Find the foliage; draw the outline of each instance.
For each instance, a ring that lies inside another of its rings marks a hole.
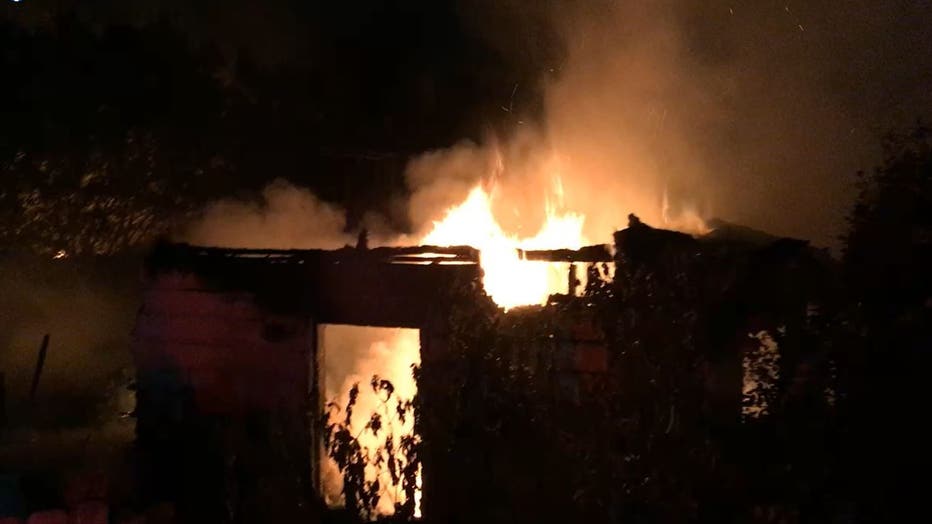
[[[451,300],[447,361],[424,363],[418,390],[425,405],[421,425],[430,471],[445,482],[440,488],[425,481],[425,514],[442,519],[449,514],[468,521],[495,522],[573,520],[604,522],[631,520],[643,522],[763,520],[792,517],[825,481],[819,469],[834,464],[835,454],[816,455],[807,438],[821,443],[831,420],[822,410],[799,410],[798,405],[825,405],[823,380],[795,381],[797,362],[810,363],[793,355],[825,355],[826,324],[806,319],[806,299],[814,300],[808,279],[795,273],[799,254],[708,250],[699,256],[691,250],[660,251],[650,260],[618,259],[614,285],[593,288],[581,299],[559,299],[545,307],[517,308],[506,313],[489,306],[477,289],[465,283]],[[741,424],[741,350],[748,345],[750,328],[758,317],[764,318],[785,359],[762,362],[795,380],[774,379],[765,393],[770,404],[767,416]],[[592,324],[609,355],[605,372],[579,372],[568,359],[578,341],[577,328]],[[795,285],[769,286],[790,277]],[[815,391],[814,401],[797,401]],[[756,258],[771,259],[766,269]],[[811,295],[796,293],[803,286]]]
[[[908,480],[913,463],[923,456],[931,433],[914,425],[915,415],[925,410],[927,393],[926,378],[932,341],[928,326],[932,325],[932,241],[932,131],[920,123],[906,133],[890,133],[884,144],[884,162],[870,174],[860,173],[860,194],[848,221],[850,227],[845,239],[844,263],[846,300],[837,317],[835,332],[826,338],[845,348],[837,369],[841,386],[842,448],[845,460],[840,463],[839,475],[861,502],[868,517],[880,520],[902,520],[918,507],[923,496]]]
[[[5,116],[0,125],[0,246],[47,254],[111,254],[148,243],[171,230],[171,226],[202,203],[211,188],[205,180],[217,180],[230,174],[230,167],[215,139],[221,120],[222,91],[211,75],[215,66],[209,52],[191,51],[183,38],[168,25],[160,22],[137,29],[112,27],[96,32],[73,17],[62,15],[47,25],[31,31],[0,21],[0,64],[6,73],[0,91],[0,108]]]
[[[173,226],[193,212],[196,202],[187,191],[191,183],[173,180],[175,170],[187,170],[181,163],[170,163],[157,138],[150,134],[130,130],[123,145],[109,151],[100,149],[72,158],[50,155],[33,155],[17,152],[12,161],[1,165],[9,189],[0,193],[1,212],[0,243],[42,254],[85,254],[110,255],[148,244],[158,237],[169,234]],[[219,160],[214,160],[213,171],[225,169]]]
[[[415,416],[415,399],[402,399],[397,397],[392,383],[375,375],[370,382],[373,394],[378,396],[380,404],[377,410],[370,415],[363,428],[353,427],[352,416],[360,395],[359,384],[354,384],[350,390],[342,419],[336,416],[340,407],[333,403],[328,404],[328,410],[323,414],[324,444],[329,456],[336,464],[343,477],[343,492],[346,509],[364,521],[373,520],[378,516],[377,509],[380,499],[384,496],[392,497],[400,489],[404,496],[402,501],[395,500],[394,517],[403,521],[412,520],[415,514],[419,472],[421,467],[419,452],[421,439],[415,434],[401,435],[396,439],[395,432],[400,431],[407,420]],[[375,449],[370,449],[359,440],[363,433],[371,433],[378,444]],[[367,468],[374,470],[371,481],[367,476]]]
[[[779,375],[779,342],[774,335],[779,339],[779,327],[778,332],[773,335],[764,330],[747,336],[757,342],[754,348],[745,352],[742,365],[744,371],[742,416],[747,420],[767,415],[769,409],[776,401],[776,386]]]
[[[845,260],[852,289],[866,294],[863,298],[881,300],[901,304],[927,300],[932,289],[932,278],[928,270],[932,261],[932,130],[920,124],[907,133],[890,133],[884,143],[884,163],[870,174],[859,173],[859,193],[856,204],[849,218],[850,229],[845,238]]]

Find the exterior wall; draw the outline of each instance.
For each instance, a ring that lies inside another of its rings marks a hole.
[[[145,492],[153,498],[142,503],[175,502],[187,520],[234,522],[308,520],[290,513],[276,518],[277,509],[302,506],[314,517],[322,502],[317,496],[320,404],[316,323],[336,323],[424,329],[427,315],[436,315],[444,289],[478,279],[478,266],[393,264],[365,252],[301,252],[277,259],[170,247],[152,256],[134,336],[133,350],[138,369],[137,430],[145,466],[140,473]],[[250,501],[245,499],[263,486],[277,495]]]
[[[305,315],[272,313],[262,308],[250,293],[239,291],[216,291],[193,273],[158,273],[148,280],[133,339],[133,351],[137,366],[137,433],[143,459],[142,481],[154,504],[166,499],[176,503],[181,514],[191,518],[225,521],[252,521],[256,515],[271,515],[284,508],[306,508],[311,505],[312,454],[310,442],[313,335],[313,321]]]
[[[157,276],[146,291],[134,335],[134,354],[139,369],[145,372],[177,373],[178,380],[193,389],[195,405],[200,413],[232,415],[257,410],[282,409],[303,410],[309,382],[310,321],[306,318],[268,313],[258,307],[250,294],[236,291],[221,292],[211,291],[193,275],[166,274]]]

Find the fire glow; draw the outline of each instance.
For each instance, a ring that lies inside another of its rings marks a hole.
[[[442,246],[469,245],[480,251],[480,264],[484,272],[483,282],[486,292],[498,305],[506,310],[523,305],[546,304],[549,295],[566,290],[565,264],[525,260],[519,252],[524,249],[578,249],[587,244],[582,232],[585,218],[582,214],[562,211],[562,185],[559,178],[555,176],[551,196],[545,203],[546,218],[542,227],[533,237],[523,238],[506,233],[495,218],[492,210],[493,194],[478,184],[462,203],[446,212],[445,218],[434,222],[433,229],[421,240],[421,244]]]
[[[508,232],[495,216],[494,210],[498,195],[493,184],[479,183],[471,189],[463,201],[448,208],[419,241],[422,246],[470,246],[478,250],[484,288],[487,295],[504,311],[523,306],[546,305],[552,294],[577,293],[581,288],[569,289],[569,265],[578,265],[574,273],[584,290],[588,272],[580,269],[578,263],[528,260],[524,253],[530,250],[580,249],[590,244],[583,232],[586,215],[565,209],[563,186],[559,174],[554,174],[549,189],[540,202],[544,212],[543,221],[534,234],[524,236]],[[419,361],[419,338],[407,330],[385,330],[370,333],[357,342],[355,351],[366,351],[366,357],[354,359],[351,376],[343,377],[340,390],[328,391],[329,395],[341,397],[353,383],[365,383],[365,377],[375,374],[390,378],[398,390],[411,398],[417,392],[417,384],[408,366]],[[377,509],[379,515],[394,514],[394,504],[404,501],[404,495],[398,489],[398,485],[372,467],[366,469],[367,482],[379,480],[390,489],[380,498]],[[685,213],[673,220],[669,217],[669,204],[664,193],[662,216],[665,225],[682,230],[698,230],[705,226],[695,213]],[[332,504],[340,499],[342,480],[332,464],[325,464],[324,475]],[[367,453],[382,453],[376,435],[362,431],[358,437]],[[385,408],[371,399],[363,400],[361,396],[357,409],[361,415]],[[417,435],[410,421],[394,429],[395,438]],[[421,515],[421,476],[418,470],[415,497],[415,518]],[[611,266],[598,267],[599,278],[609,281],[613,278]],[[349,333],[339,333],[348,344],[352,337]]]
[[[407,500],[400,480],[393,479],[387,464],[390,460],[395,461],[397,471],[402,471],[407,464],[407,458],[401,451],[403,438],[415,436],[413,411],[407,418],[397,416],[401,403],[414,399],[418,387],[412,372],[412,367],[420,364],[419,332],[413,329],[387,328],[326,324],[319,327],[318,336],[324,357],[322,375],[325,399],[332,404],[326,410],[338,418],[344,416],[340,412],[348,403],[350,389],[356,386],[360,389],[350,421],[361,452],[366,456],[365,481],[381,486],[373,517],[394,515],[396,504],[402,504]],[[321,462],[321,478],[325,503],[332,508],[344,506],[343,475],[332,458],[325,456]],[[373,376],[388,380],[393,386],[393,392],[388,396],[370,389],[369,382]],[[421,470],[417,469],[414,517],[421,518]],[[381,425],[375,431],[366,423],[374,416],[380,416]]]
[[[563,193],[560,178],[554,177],[550,193],[544,201],[545,219],[536,235],[524,238],[507,233],[495,218],[493,211],[494,191],[488,191],[480,184],[473,188],[462,203],[447,210],[443,219],[434,222],[432,230],[420,240],[420,244],[442,246],[469,245],[479,250],[485,291],[492,300],[505,310],[521,306],[546,304],[550,295],[567,291],[567,263],[525,260],[521,250],[578,249],[587,243],[583,235],[584,215],[563,211]],[[355,384],[365,385],[367,377],[377,374],[390,379],[401,397],[412,398],[418,389],[409,365],[419,363],[419,339],[416,331],[338,326],[328,326],[319,334],[341,347],[332,347],[325,351],[348,356],[354,351],[363,352],[351,358],[351,369],[341,371],[329,370],[325,373],[329,377],[327,397],[345,406],[345,393]],[[366,468],[366,479],[370,482],[378,481],[388,489],[380,496],[376,510],[379,515],[394,514],[394,505],[405,501],[398,485],[372,465]],[[329,458],[322,464],[325,495],[329,505],[341,505],[343,477]],[[385,410],[375,396],[360,394],[354,413],[356,427],[360,427],[365,417]],[[375,456],[384,452],[377,435],[373,432],[361,431],[357,438],[374,465]],[[412,418],[394,428],[394,439],[415,435]],[[421,476],[419,470],[415,495],[415,517],[420,518]],[[383,413],[388,421],[389,410]]]

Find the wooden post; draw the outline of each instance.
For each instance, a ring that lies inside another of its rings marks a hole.
[[[51,335],[47,334],[44,336],[38,352],[37,360],[30,391],[30,402],[34,401],[42,371],[43,369],[49,344],[50,336]]]
[[[568,278],[568,290],[567,294],[571,297],[576,296],[576,292],[578,287],[581,283],[578,277],[577,272],[577,268],[575,264],[571,262],[569,265]]]

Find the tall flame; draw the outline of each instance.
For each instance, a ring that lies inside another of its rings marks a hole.
[[[587,243],[583,233],[584,215],[562,211],[562,185],[559,177],[554,177],[552,196],[544,203],[547,218],[538,233],[532,237],[522,238],[505,232],[495,218],[492,209],[493,197],[481,184],[472,189],[464,202],[448,211],[443,219],[435,222],[432,230],[421,240],[421,244],[446,246],[455,245],[469,245],[480,250],[480,264],[484,272],[483,283],[487,294],[500,306],[506,309],[524,305],[545,304],[551,294],[566,291],[565,265],[525,260],[518,251],[524,249],[578,249]]]

